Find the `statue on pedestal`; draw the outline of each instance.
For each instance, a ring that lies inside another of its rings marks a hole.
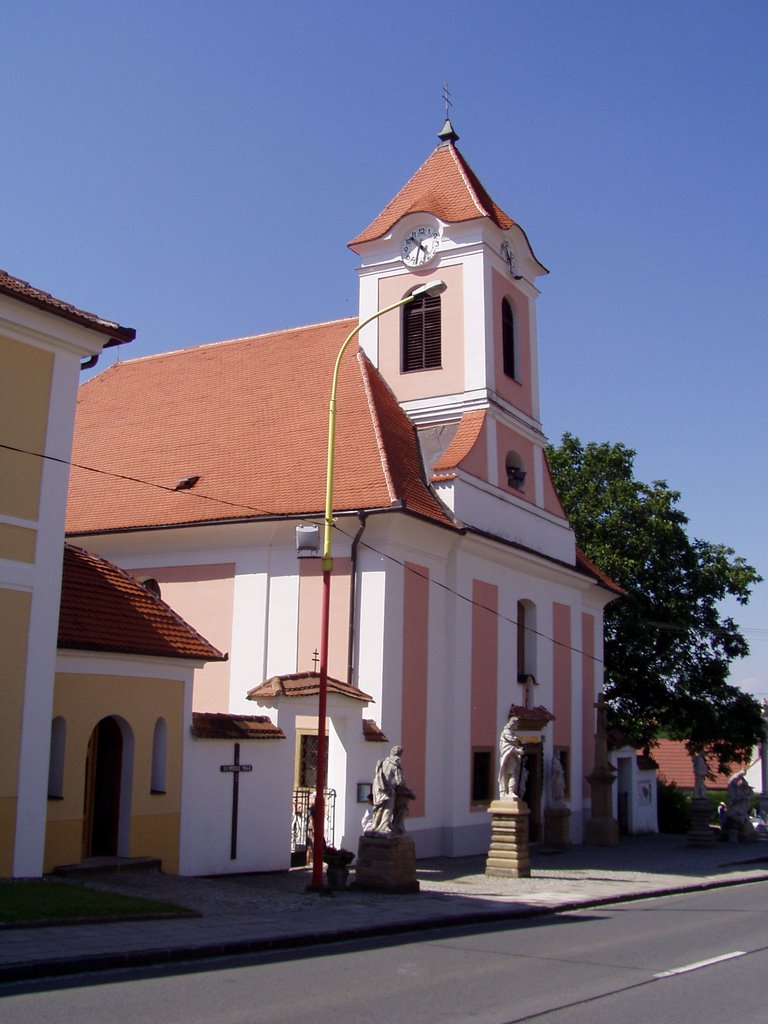
[[[706,782],[708,771],[707,763],[702,752],[700,751],[692,756],[692,760],[694,776],[694,791],[693,795],[694,799],[707,799]]]
[[[521,779],[523,756],[524,749],[517,735],[519,721],[516,716],[511,716],[502,730],[499,741],[499,767],[498,780],[499,798],[521,798]]]
[[[377,763],[375,771],[372,790],[373,802],[373,820],[371,832],[388,835],[400,835],[405,833],[404,821],[407,814],[409,801],[415,799],[416,794],[405,784],[401,764],[402,746],[394,746],[388,756]]]
[[[552,756],[551,767],[551,800],[553,806],[559,806],[564,805],[566,786],[565,774],[560,752],[556,751]]]
[[[755,837],[754,828],[750,819],[750,803],[754,791],[747,781],[743,770],[739,770],[730,777],[727,786],[727,808],[725,816],[725,828],[737,830],[739,838],[743,840],[750,840]]]

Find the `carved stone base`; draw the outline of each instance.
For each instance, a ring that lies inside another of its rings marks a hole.
[[[570,809],[566,806],[551,806],[546,809],[544,815],[545,842],[547,846],[564,849],[571,846],[569,825]]]
[[[412,839],[406,835],[388,835],[371,834],[361,836],[359,842],[354,887],[393,893],[410,893],[420,891],[416,873],[415,845]]]
[[[687,841],[689,846],[698,847],[706,847],[714,845],[718,834],[715,829],[710,827],[710,819],[712,811],[712,806],[709,800],[705,797],[692,799],[690,807],[691,826],[687,834]]]
[[[492,816],[492,837],[486,864],[486,875],[493,877],[508,877],[513,878],[530,877],[530,862],[528,842],[528,821],[530,812],[524,801],[513,798],[502,798],[491,803],[488,810]]]

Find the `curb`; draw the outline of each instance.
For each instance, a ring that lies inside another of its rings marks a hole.
[[[150,948],[120,953],[97,954],[53,960],[27,961],[21,964],[0,966],[0,984],[67,977],[78,974],[133,968],[151,967],[267,952],[296,949],[327,943],[337,943],[463,927],[548,916],[604,906],[768,881],[768,871],[757,877],[737,878],[700,882],[633,893],[574,900],[546,905],[490,910],[367,927],[308,932],[300,935],[246,940],[169,948]]]

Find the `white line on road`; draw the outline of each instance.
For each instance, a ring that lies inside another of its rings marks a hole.
[[[697,970],[718,963],[746,955],[746,951],[736,951],[715,957],[683,966],[667,971],[656,973],[653,978],[665,978]]]

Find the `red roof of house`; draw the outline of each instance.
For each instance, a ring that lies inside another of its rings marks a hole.
[[[334,361],[347,334],[358,321],[349,319],[209,345],[117,363],[80,387],[70,486],[67,530],[75,534],[264,517],[317,514],[324,510],[328,403]],[[382,378],[362,353],[347,352],[339,376],[334,501],[335,511],[399,507],[449,527],[454,524],[424,478],[415,430]],[[175,490],[180,479],[197,476],[199,480],[190,488]]]
[[[659,739],[651,752],[653,758],[658,766],[658,774],[666,783],[673,783],[683,789],[694,789],[695,780],[691,758],[686,748],[684,741],[665,739]],[[717,769],[717,760],[711,757],[707,758],[705,753],[705,758],[714,775],[713,779],[708,778],[705,785],[709,788],[718,789],[725,789],[730,776],[720,773]],[[736,765],[734,771],[741,767],[745,768],[745,765]]]
[[[279,727],[274,725],[268,716],[193,712],[191,729],[193,737],[211,739],[243,740],[286,739],[285,734]]]
[[[91,329],[109,337],[104,347],[128,342],[134,339],[136,334],[134,329],[125,327],[78,308],[34,287],[27,282],[0,270],[0,293]]]
[[[515,226],[515,221],[504,212],[490,196],[453,141],[440,144],[367,228],[350,241],[350,247],[382,237],[403,217],[410,213],[429,212],[447,223],[457,223],[486,217],[503,230]]]
[[[247,698],[254,700],[261,698],[272,698],[277,696],[296,697],[316,696],[319,691],[319,673],[315,671],[287,674],[272,677],[248,691]],[[364,702],[373,702],[373,697],[365,693],[355,686],[329,676],[327,680],[327,687],[328,693],[334,693]]]
[[[126,572],[106,560],[79,548],[65,545],[58,638],[58,648],[213,661],[222,661],[227,659],[167,605]]]

